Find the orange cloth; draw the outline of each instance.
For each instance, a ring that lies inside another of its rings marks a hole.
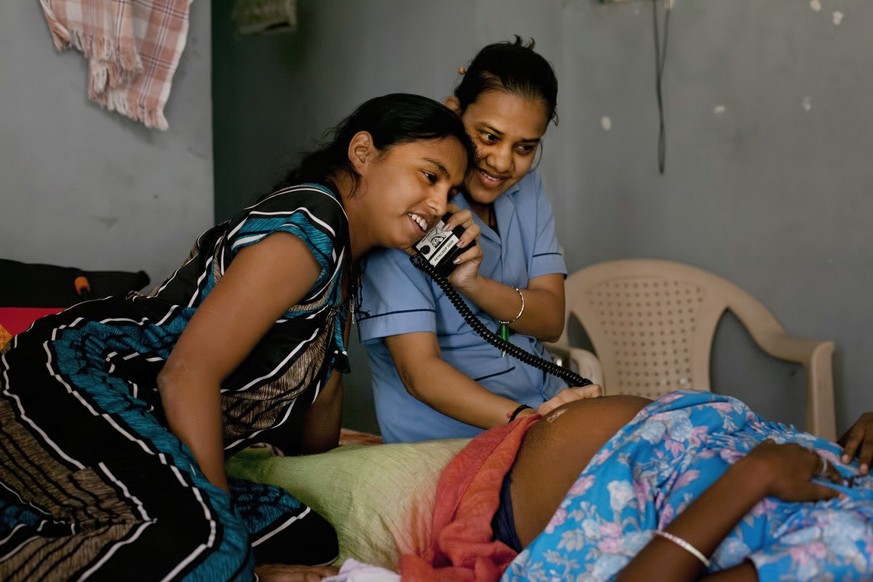
[[[0,326],[0,352],[2,352],[3,348],[12,338],[12,334],[8,331],[6,329],[1,323]]]
[[[340,432],[339,445],[371,445],[382,444],[383,440],[380,435],[355,430],[343,427]]]
[[[517,553],[502,542],[494,540],[490,523],[500,504],[500,490],[503,479],[512,466],[527,430],[539,419],[539,415],[523,416],[509,425],[492,428],[474,438],[444,469],[438,485],[433,524],[433,534],[431,548],[421,556],[406,554],[400,557],[400,571],[402,580],[416,582],[476,582],[497,581]]]

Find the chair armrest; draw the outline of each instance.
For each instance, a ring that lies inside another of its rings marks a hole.
[[[815,352],[827,344],[831,344],[831,351],[833,347],[833,342],[790,335],[782,329],[760,333],[755,339],[760,348],[768,354],[776,358],[805,365],[813,360]]]
[[[781,330],[772,330],[758,336],[756,340],[759,346],[767,353],[773,357],[803,365],[807,381],[807,431],[829,440],[836,440],[836,434],[832,366],[833,342],[792,336]]]
[[[592,383],[601,385],[604,389],[605,394],[606,388],[603,384],[603,372],[602,367],[597,357],[590,351],[560,343],[547,343],[543,344],[551,355],[554,362],[560,365],[568,368],[591,381]]]
[[[789,335],[770,312],[757,300],[743,291],[739,290],[733,293],[734,297],[729,307],[747,328],[757,345],[768,354],[776,358],[802,364],[805,370],[807,382],[807,431],[818,436],[831,440],[836,439],[836,427],[833,390],[832,355],[834,348],[833,342],[806,338]]]

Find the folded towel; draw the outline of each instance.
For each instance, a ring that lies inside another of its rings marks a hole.
[[[55,46],[60,51],[72,48],[78,49],[89,62],[88,97],[108,110],[114,110],[151,128],[166,130],[168,126],[163,110],[169,96],[172,80],[187,39],[189,7],[191,0],[40,0]]]
[[[446,466],[439,480],[434,511],[432,544],[430,550],[419,556],[408,554],[401,556],[400,569],[402,579],[418,582],[441,581],[477,582],[496,581],[518,553],[502,542],[494,540],[490,523],[500,504],[500,489],[504,477],[513,465],[525,433],[540,418],[539,414],[521,417],[509,425],[493,428],[477,436]]]

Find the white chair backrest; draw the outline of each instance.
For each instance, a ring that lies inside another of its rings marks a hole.
[[[699,268],[671,261],[651,259],[626,259],[595,264],[571,274],[566,281],[566,307],[568,322],[573,316],[583,325],[601,365],[605,394],[631,394],[655,398],[677,388],[710,390],[710,359],[714,334],[719,321],[726,309],[735,314],[762,349],[774,357],[802,363],[807,370],[809,431],[832,439],[835,428],[830,361],[833,343],[790,337],[775,318],[757,299],[727,280]],[[559,343],[567,345],[567,325]]]

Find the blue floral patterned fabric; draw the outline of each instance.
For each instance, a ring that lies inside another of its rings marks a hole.
[[[836,486],[845,496],[817,503],[790,503],[767,497],[756,505],[730,533],[712,556],[710,572],[728,568],[748,559],[754,562],[761,580],[872,580],[873,572],[873,476],[859,477],[857,461],[848,466],[840,462],[841,447],[791,427],[764,420],[736,399],[707,392],[675,391],[650,404],[601,448],[573,485],[544,531],[516,559],[505,572],[503,581],[540,580],[611,580],[652,539],[653,531],[665,527],[735,462],[768,437],[779,443],[795,442],[815,450],[835,465],[845,479],[842,486]]]

